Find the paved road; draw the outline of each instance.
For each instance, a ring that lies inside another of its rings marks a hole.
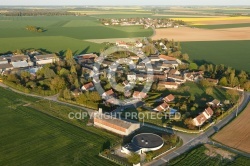
[[[146,165],[156,166],[160,165],[164,165],[172,159],[184,153],[190,149],[200,144],[212,142],[209,139],[209,137],[222,128],[228,123],[236,117],[237,109],[235,109],[231,114],[227,116],[222,120],[216,124],[215,124],[203,133],[200,134],[189,141],[185,143],[181,147],[177,149],[172,151],[172,152],[165,155],[157,160],[147,164]],[[249,102],[250,100],[250,93],[245,92],[244,95],[244,99],[240,106],[239,107],[239,113],[242,111]]]

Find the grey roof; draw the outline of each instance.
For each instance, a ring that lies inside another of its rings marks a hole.
[[[6,64],[0,64],[0,69],[13,68],[13,65],[8,63]]]
[[[141,149],[141,147],[140,149],[137,145],[136,147],[133,143],[129,143],[123,146],[123,147],[130,151],[135,152],[136,152]]]
[[[12,62],[13,67],[15,68],[28,67],[29,66],[27,62],[25,61],[21,61],[17,62]]]
[[[14,55],[10,57],[8,57],[6,58],[11,60],[11,62],[15,62],[27,60],[29,59],[29,56],[27,55]]]
[[[97,114],[95,117],[95,118],[100,119],[101,119],[101,120],[114,125],[119,126],[123,128],[127,129],[134,123],[132,123],[119,119],[116,118],[108,115],[101,114]]]
[[[142,133],[140,134],[139,134],[133,137],[132,142],[135,145],[141,148],[155,148],[160,146],[163,145],[163,139],[159,136],[155,134],[151,133]]]

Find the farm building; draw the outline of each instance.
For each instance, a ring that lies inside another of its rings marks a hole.
[[[99,113],[95,113],[94,118],[94,125],[98,127],[100,127],[110,131],[116,133],[120,135],[124,135],[126,136],[138,129],[140,128],[140,124],[138,123],[133,123],[129,122],[113,117],[109,115],[102,114],[100,111]]]
[[[42,65],[54,63],[54,62],[59,61],[59,58],[54,54],[48,54],[46,55],[38,55],[34,56],[36,64],[37,65]]]

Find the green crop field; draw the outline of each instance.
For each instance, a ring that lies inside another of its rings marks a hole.
[[[49,51],[53,51],[64,50],[68,48],[72,49],[74,51],[78,51],[83,50],[89,46],[94,49],[90,49],[86,52],[96,51],[98,53],[100,46],[93,43],[87,42],[83,42],[83,40],[94,39],[121,38],[126,38],[147,37],[152,35],[153,33],[152,29],[143,29],[142,26],[126,27],[119,27],[105,26],[100,23],[97,16],[94,17],[90,16],[40,16],[28,17],[24,16],[20,17],[0,16],[0,52],[12,51],[18,49],[37,48],[35,49],[41,48],[45,49]],[[46,31],[41,33],[26,31],[25,26],[30,25],[44,28]]]
[[[196,61],[200,64],[206,62],[204,61],[210,62],[216,64],[225,64],[226,66],[230,66],[236,69],[241,70],[246,70],[244,71],[250,72],[249,63],[250,41],[202,41],[197,42],[182,42],[182,52],[187,53],[188,53],[191,59]]]
[[[202,28],[207,29],[219,29],[234,28],[249,27],[250,27],[250,23],[243,23],[239,24],[226,24],[210,25],[192,25],[192,27]]]
[[[87,127],[86,124],[87,120],[71,120],[67,117],[69,112],[75,112],[80,111],[73,108],[59,104],[25,96],[17,94],[11,91],[0,88],[0,95],[1,99],[0,104],[0,140],[1,138],[0,147],[0,165],[94,165],[92,166],[101,165],[110,165],[114,164],[105,159],[98,157],[98,153],[102,148],[104,144],[107,144],[107,140],[113,142],[120,139],[119,138],[102,130],[91,127]]]
[[[237,156],[232,160],[227,159],[223,158],[219,155],[217,155],[213,157],[210,157],[204,153],[208,150],[207,149],[205,146],[201,146],[199,147],[194,149],[189,152],[187,152],[172,160],[169,165],[180,166],[184,165],[187,166],[192,166],[196,165],[209,166],[213,165],[214,166],[245,166],[250,164],[250,159],[246,157],[241,156]]]

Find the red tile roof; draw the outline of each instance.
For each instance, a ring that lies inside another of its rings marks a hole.
[[[163,99],[164,100],[167,102],[173,101],[175,98],[172,94],[170,94]]]
[[[143,98],[147,97],[147,94],[143,92],[135,91],[134,90],[133,97],[136,98]]]
[[[87,90],[94,87],[93,83],[91,82],[89,83],[88,83],[82,86],[86,89]]]
[[[162,59],[170,61],[175,61],[176,59],[176,58],[169,56],[163,55],[159,55],[159,58]]]
[[[169,105],[167,103],[163,102],[162,104],[157,107],[156,108],[157,111],[161,112],[165,110],[165,109],[169,107]]]
[[[111,89],[107,91],[104,93],[108,96],[110,96],[114,94],[113,90]]]

